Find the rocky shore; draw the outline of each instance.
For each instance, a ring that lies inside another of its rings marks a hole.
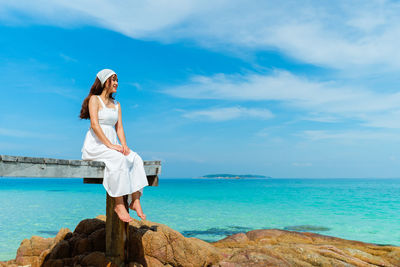
[[[148,221],[134,221],[130,223],[129,232],[130,247],[129,256],[129,266],[133,267],[146,266],[150,267],[173,266],[193,267],[202,266],[222,267],[295,266],[379,266],[396,267],[400,266],[400,247],[377,245],[316,234],[273,229],[263,230],[255,230],[244,233],[235,234],[213,243],[208,243],[196,238],[187,238],[178,232],[165,225]],[[66,266],[114,266],[105,258],[105,216],[100,216],[95,219],[88,219],[81,221],[73,232],[65,228],[61,229],[55,238],[44,238],[36,236],[23,240],[17,252],[16,259],[5,262],[0,262],[0,267],[7,266],[57,267]]]

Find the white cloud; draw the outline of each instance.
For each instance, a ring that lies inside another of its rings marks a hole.
[[[320,122],[329,123],[333,123],[340,122],[340,120],[338,117],[325,115],[316,114],[312,114],[309,116],[300,118],[303,120],[310,121]]]
[[[360,140],[400,140],[400,136],[396,133],[385,132],[379,131],[362,131],[358,130],[340,131],[336,131],[314,130],[308,130],[300,133],[298,135],[304,138],[312,141],[329,140],[349,141]]]
[[[145,38],[172,25],[176,25],[202,6],[194,1],[162,0],[132,1],[116,1],[112,2],[104,0],[88,0],[84,1],[70,0],[51,1],[45,0],[39,0],[34,2],[21,0],[16,2],[2,1],[0,8],[1,14],[18,14],[15,12],[20,12],[31,17],[28,21],[26,15],[23,19],[27,22],[43,24],[50,24],[67,27],[82,25],[94,25],[109,29],[136,38]],[[13,21],[16,21],[15,16],[7,16],[6,19],[14,17]]]
[[[211,1],[194,0],[190,1],[168,0],[126,1],[85,0],[87,1],[67,0],[54,1],[42,0],[35,1],[22,0],[18,1],[2,1],[0,7],[3,23],[22,23],[26,22],[55,25],[67,27],[82,25],[93,25],[116,31],[134,38],[173,42],[184,39],[192,40],[203,46],[226,49],[226,45],[233,47],[260,50],[277,49],[285,54],[304,62],[341,69],[380,67],[374,71],[386,69],[396,70],[400,65],[400,55],[397,51],[400,44],[400,19],[398,15],[400,6],[396,1],[374,0],[367,1],[317,1],[300,2],[291,0],[281,1],[278,6],[274,1],[215,0]],[[17,12],[23,13],[24,21],[16,22]]]
[[[220,74],[209,77],[201,76],[195,76],[187,84],[166,89],[165,92],[174,96],[184,98],[253,101],[278,101],[291,108],[295,108],[315,114],[320,114],[314,119],[333,122],[342,119],[355,119],[366,126],[392,128],[400,128],[400,124],[397,119],[400,114],[400,93],[380,93],[361,88],[344,86],[336,82],[321,82],[294,75],[285,71],[275,71],[270,74],[226,75]]]
[[[128,82],[127,84],[135,88],[135,89],[140,91],[143,90],[142,85],[141,87],[140,83],[134,82]]]
[[[191,111],[184,113],[183,116],[187,118],[194,119],[202,119],[214,121],[223,121],[241,118],[250,118],[265,119],[269,119],[273,117],[273,114],[269,110],[265,109],[250,108],[236,107],[228,107],[226,108],[214,108],[201,110]]]
[[[60,57],[66,61],[67,62],[74,62],[74,63],[78,62],[78,60],[62,53],[60,53]]]
[[[363,125],[365,126],[372,127],[380,127],[385,128],[400,129],[400,119],[399,121],[400,115],[400,111],[399,109],[396,109],[385,112],[387,113],[370,114]]]

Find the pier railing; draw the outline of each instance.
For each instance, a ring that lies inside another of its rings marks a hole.
[[[76,160],[69,160],[49,158],[26,157],[18,156],[0,155],[0,177],[43,177],[66,178],[82,178],[84,183],[91,184],[99,184],[103,182],[104,168],[104,162]],[[122,222],[114,211],[115,205],[115,200],[107,194],[106,205],[106,256],[114,263],[119,266],[123,266],[128,256],[128,223]],[[158,186],[158,177],[161,173],[161,161],[144,161],[144,166],[148,181],[150,186]],[[127,195],[124,199],[125,206],[128,210]]]

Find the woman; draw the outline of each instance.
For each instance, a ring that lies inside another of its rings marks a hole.
[[[80,117],[82,119],[90,119],[90,128],[86,135],[82,151],[82,160],[90,160],[103,161],[105,165],[103,185],[110,196],[115,198],[116,203],[115,210],[120,219],[125,222],[133,221],[124,205],[123,200],[123,195],[129,195],[131,199],[129,208],[135,211],[141,219],[147,218],[141,209],[140,198],[143,192],[143,188],[148,185],[147,178],[144,169],[142,160],[138,154],[130,150],[127,145],[122,123],[120,104],[114,100],[113,94],[117,92],[118,80],[116,73],[109,69],[104,69],[97,73],[95,81],[91,88],[90,92],[83,102]],[[117,139],[117,135],[121,143],[120,145]]]

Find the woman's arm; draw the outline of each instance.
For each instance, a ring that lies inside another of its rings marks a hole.
[[[121,107],[119,103],[118,104],[118,120],[115,126],[117,134],[123,148],[123,154],[128,155],[130,151],[130,150],[127,145],[123,127],[122,122],[122,116]]]
[[[98,119],[99,101],[95,95],[93,95],[89,100],[89,111],[90,117],[91,127],[96,135],[103,144],[112,149],[122,152],[122,148],[120,146],[112,144],[109,140],[105,135],[98,121]]]

